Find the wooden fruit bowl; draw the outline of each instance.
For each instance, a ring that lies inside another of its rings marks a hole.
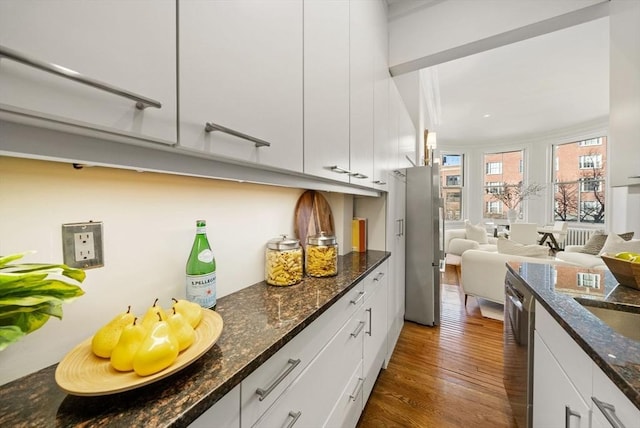
[[[223,320],[217,312],[205,309],[202,320],[195,330],[196,335],[195,342],[188,348],[180,353],[171,366],[159,372],[149,376],[140,376],[133,372],[119,372],[112,367],[109,360],[95,356],[91,350],[91,337],[82,342],[70,351],[61,361],[56,369],[55,379],[59,387],[69,394],[84,396],[96,396],[112,394],[130,390],[149,384],[166,377],[189,365],[200,357],[214,345],[220,336],[223,328]]]
[[[618,282],[622,285],[640,290],[640,263],[632,262],[616,258],[611,255],[603,254],[602,259]]]

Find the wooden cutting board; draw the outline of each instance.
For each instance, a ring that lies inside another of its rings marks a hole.
[[[329,235],[335,235],[334,219],[331,210],[330,205],[321,193],[311,190],[307,190],[299,198],[295,208],[295,226],[294,231],[302,246],[306,245],[307,236],[312,236],[318,234],[322,231]]]

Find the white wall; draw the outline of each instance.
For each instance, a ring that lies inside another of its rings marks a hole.
[[[76,170],[69,164],[4,157],[0,157],[0,185],[2,189],[0,208],[0,255],[37,249],[38,253],[24,261],[62,262],[61,227],[63,223],[86,221],[103,221],[105,267],[89,270],[82,287],[87,294],[64,306],[64,320],[51,319],[46,325],[0,353],[0,385],[56,362],[78,343],[89,337],[104,323],[130,304],[135,313],[143,313],[156,297],[167,307],[171,297],[184,297],[184,268],[195,234],[195,219],[206,218],[208,235],[217,262],[219,295],[223,296],[263,280],[264,246],[269,239],[284,233],[293,235],[295,203],[303,190],[171,175],[96,167]],[[329,199],[335,203],[341,203],[341,194],[333,193]]]
[[[390,13],[389,24],[389,64],[392,66],[426,57],[531,24],[602,2],[602,0],[521,0],[517,1],[489,0],[478,1],[472,0],[454,0],[443,2],[435,2],[427,7],[413,7],[412,14]],[[417,39],[423,42],[416,43]]]

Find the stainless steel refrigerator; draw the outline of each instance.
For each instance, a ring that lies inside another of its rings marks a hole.
[[[443,236],[443,206],[440,198],[439,179],[439,164],[431,166],[418,166],[406,169],[406,276],[405,319],[421,324],[432,326],[440,324],[440,272],[444,265]]]

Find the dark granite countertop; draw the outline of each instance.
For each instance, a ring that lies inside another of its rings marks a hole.
[[[202,357],[179,372],[149,385],[131,391],[98,397],[84,397],[68,395],[57,386],[54,377],[56,364],[0,387],[0,427],[52,427],[56,426],[103,427],[111,426],[126,427],[186,426],[204,412],[325,311],[349,290],[391,255],[387,252],[370,250],[366,253],[352,253],[339,257],[337,276],[326,278],[304,278],[302,283],[289,287],[273,287],[261,282],[219,299],[217,303],[217,312],[223,317],[224,329],[217,343]]]
[[[640,342],[619,334],[585,308],[581,303],[591,306],[620,309],[632,312],[640,313],[640,290],[619,285],[609,270],[583,268],[579,267],[531,263],[509,262],[508,269],[524,280],[536,298],[549,312],[554,318],[638,409],[640,409]]]

